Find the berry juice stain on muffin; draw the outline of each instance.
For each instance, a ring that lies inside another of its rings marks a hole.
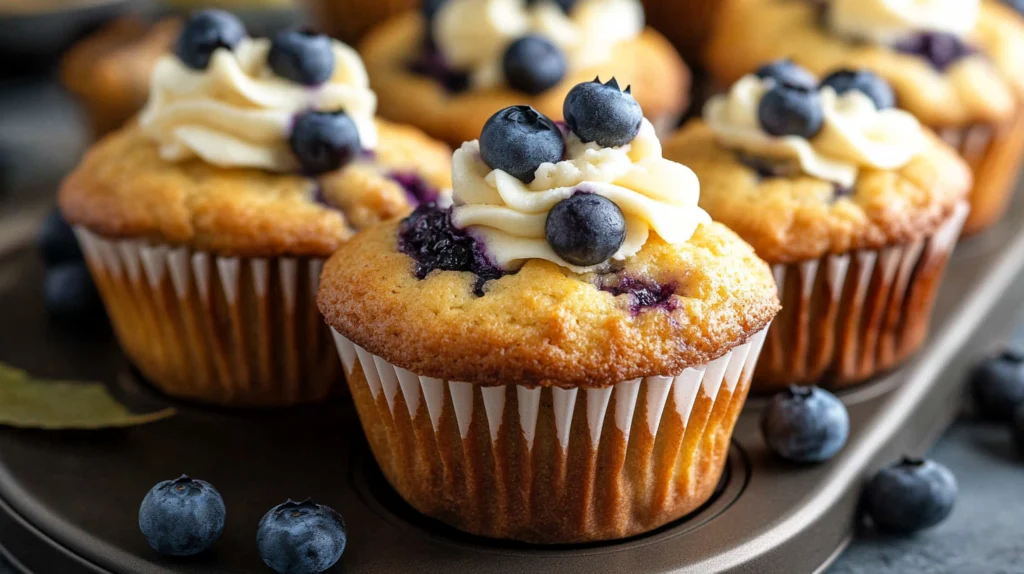
[[[389,174],[389,178],[399,184],[405,192],[410,205],[416,206],[436,202],[439,198],[440,194],[439,190],[424,179],[420,174],[413,172],[393,172]]]
[[[540,94],[559,84],[569,72],[609,61],[615,44],[637,38],[644,30],[642,8],[636,0],[435,0],[424,4],[421,10],[427,26],[421,51],[409,65],[411,71],[433,78],[449,92],[456,93],[471,89],[489,89],[503,86],[528,95]]]
[[[671,296],[676,294],[677,285],[673,283],[661,284],[651,279],[615,274],[600,277],[600,289],[610,293],[614,296],[625,295],[629,296],[629,310],[635,316],[646,309],[661,309],[667,311],[671,311],[677,308],[679,302]]]

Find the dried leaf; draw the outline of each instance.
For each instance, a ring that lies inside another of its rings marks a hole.
[[[41,380],[30,378],[26,372],[0,363],[0,424],[22,428],[49,429],[93,429],[134,426],[160,420],[176,414],[173,408],[144,414],[134,414],[114,399],[103,384]]]

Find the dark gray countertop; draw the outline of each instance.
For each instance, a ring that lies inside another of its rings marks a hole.
[[[965,418],[952,427],[934,449],[931,456],[953,469],[960,484],[960,496],[952,517],[937,528],[910,538],[899,539],[863,533],[827,572],[831,574],[879,574],[902,573],[994,574],[1024,572],[1024,497],[1018,494],[1024,484],[1024,464],[1014,453],[1007,429],[978,423]],[[54,173],[62,173],[74,164],[87,140],[73,104],[63,92],[50,83],[0,82],[0,152],[9,162],[0,157],[0,180],[6,188],[30,189],[33,181],[52,181]],[[6,205],[19,202],[17,197],[4,198],[0,189],[0,200]],[[0,561],[0,574],[9,574],[9,567]]]

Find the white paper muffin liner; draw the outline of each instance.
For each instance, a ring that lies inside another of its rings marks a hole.
[[[335,331],[334,337],[360,417],[375,457],[387,478],[403,498],[421,512],[472,534],[540,543],[567,543],[621,538],[648,531],[690,513],[710,499],[722,473],[733,428],[744,401],[767,328],[718,359],[675,376],[649,376],[602,388],[529,387],[517,385],[491,386],[419,376],[359,347]]]
[[[1001,218],[1010,202],[1024,158],[1024,110],[1020,110],[1013,119],[1002,125],[977,124],[964,127],[933,127],[941,138],[957,150],[970,166],[974,175],[974,185],[970,195],[971,211],[964,225],[964,235],[971,234],[983,230]]]
[[[771,392],[787,385],[815,383],[825,387],[836,388],[855,384],[894,367],[920,346],[926,336],[934,300],[948,259],[955,245],[970,207],[962,201],[932,236],[909,244],[889,246],[879,250],[864,250],[791,264],[772,265],[783,307],[768,334],[762,358],[756,369],[753,392]]]
[[[123,350],[150,382],[171,396],[230,406],[278,406],[320,400],[343,386],[338,358],[332,348],[330,334],[316,308],[315,301],[323,260],[314,258],[253,258],[223,257],[200,251],[137,240],[110,240],[77,226],[76,233]]]

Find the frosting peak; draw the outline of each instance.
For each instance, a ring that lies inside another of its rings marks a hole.
[[[541,35],[563,51],[570,70],[583,68],[609,60],[616,43],[636,37],[644,30],[643,8],[637,0],[578,0],[568,14],[552,0],[528,3],[524,0],[448,0],[441,8],[434,22],[434,38],[439,50],[454,68],[469,72],[471,85],[476,88],[489,88],[503,84],[502,58],[505,50],[517,38],[530,34]]]
[[[697,205],[700,184],[690,168],[662,158],[661,146],[650,123],[645,118],[636,137],[628,145],[604,149],[593,143],[583,143],[571,132],[566,135],[566,158],[556,163],[543,163],[536,171],[535,177],[528,185],[502,170],[491,170],[482,160],[478,141],[465,142],[453,156],[453,224],[468,230],[484,242],[489,256],[500,266],[509,267],[531,258],[545,259],[579,273],[593,271],[600,266],[577,267],[560,258],[544,238],[547,215],[555,204],[577,193],[593,193],[609,199],[621,209],[626,223],[626,239],[611,259],[621,260],[636,254],[646,242],[652,230],[668,243],[681,243],[688,240],[699,225],[711,220]]]
[[[851,37],[883,44],[891,44],[917,32],[940,32],[962,37],[968,34],[975,26],[980,9],[980,0],[830,0],[828,15],[829,23],[834,30]]]
[[[249,167],[278,172],[296,171],[300,165],[290,149],[288,141],[294,118],[298,113],[310,110],[329,112],[343,111],[355,122],[362,148],[376,148],[377,136],[374,120],[376,97],[370,89],[365,68],[356,52],[340,42],[332,42],[336,69],[323,85],[312,87],[300,85],[274,74],[267,61],[271,40],[245,38],[232,50],[221,48],[215,50],[205,71],[192,69],[172,55],[165,55],[156,65],[151,80],[151,95],[139,119],[142,131],[159,145],[161,157],[169,161],[180,161],[195,157],[221,167]]]
[[[872,99],[862,92],[851,90],[841,95],[827,85],[820,90],[824,119],[821,131],[809,139],[796,136],[772,136],[762,129],[758,116],[759,103],[764,95],[774,84],[774,80],[748,75],[737,82],[726,95],[713,97],[704,108],[704,119],[722,145],[761,156],[795,161],[806,174],[847,187],[853,187],[860,168],[898,169],[910,161],[919,151],[923,142],[922,130],[917,120],[907,112],[893,108],[879,110]]]

